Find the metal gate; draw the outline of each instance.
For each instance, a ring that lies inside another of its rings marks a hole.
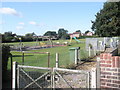
[[[68,69],[58,68],[54,68],[53,71],[54,71],[54,75],[53,88],[89,88],[90,86],[90,82],[89,84],[90,80],[90,72],[89,71],[75,70]]]
[[[37,67],[31,66],[17,65],[17,67],[15,66],[17,69],[13,69],[13,74],[15,74],[17,75],[13,75],[13,88],[20,88],[25,89],[32,88],[36,89],[43,88],[90,88],[90,71],[74,70],[59,68],[53,68]]]

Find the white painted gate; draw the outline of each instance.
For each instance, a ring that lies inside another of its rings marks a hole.
[[[51,68],[39,67],[31,66],[17,65],[16,70],[14,67],[13,70],[13,88],[23,88],[21,89],[35,88],[39,89],[40,88],[90,88],[90,81],[91,81],[90,76],[90,74],[91,76],[90,71],[74,70],[59,68]]]

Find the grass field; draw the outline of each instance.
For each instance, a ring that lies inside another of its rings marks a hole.
[[[89,57],[88,56],[88,54],[85,50],[85,43],[84,44],[83,42],[85,42],[85,40],[86,39],[81,39],[82,43],[77,43],[76,42],[75,40],[72,41],[72,45],[68,46],[63,46],[51,48],[48,48],[36,50],[32,50],[29,52],[50,52],[50,67],[55,67],[55,54],[58,53],[59,53],[59,65],[62,67],[64,67],[74,62],[71,61],[71,57],[74,57],[72,56],[71,56],[70,51],[69,49],[73,47],[78,47],[82,48],[80,50],[80,57],[81,59]],[[47,67],[47,54],[36,54],[29,53],[25,54],[25,65],[38,66],[43,67]],[[22,53],[20,52],[15,51],[11,51],[11,52],[13,56],[13,61],[16,61],[21,64],[22,62]],[[29,44],[33,45],[37,42],[23,42],[23,44]],[[57,40],[52,42],[58,42],[58,41],[62,43],[66,41],[69,41],[67,40]],[[8,63],[8,67],[10,70],[10,59]],[[16,43],[8,43],[10,44],[17,45],[18,43],[18,42]]]

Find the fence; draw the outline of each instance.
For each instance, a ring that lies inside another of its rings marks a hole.
[[[40,65],[41,59],[40,59],[44,54],[45,56],[44,55],[44,60],[45,64],[44,62],[45,67],[48,66],[49,68],[50,64],[50,53],[48,52],[27,52],[23,51],[22,54],[22,64],[24,65],[28,65],[32,64],[32,67],[33,65],[37,66],[35,65],[40,66],[36,63],[39,63]],[[28,57],[24,57],[28,54],[29,56],[30,54],[35,56],[36,59],[34,61],[33,58],[32,59],[32,63],[30,62],[27,61],[28,60],[29,60],[30,61],[30,58],[28,59],[27,58]],[[25,60],[26,58],[27,60],[26,61]],[[35,63],[34,65],[33,62]]]
[[[51,65],[50,60],[50,53],[48,52],[32,52],[28,51],[30,52],[26,51],[22,51],[24,52],[18,52],[12,53],[12,60],[15,61],[16,61],[20,64],[25,65],[38,66],[46,67],[50,67],[50,63]]]
[[[106,47],[113,48],[114,49],[118,46],[120,39],[120,37],[105,37],[103,38],[86,38],[86,50],[89,50],[90,45],[91,45],[93,50],[100,51],[104,51]]]
[[[94,69],[90,71],[74,70],[59,68],[52,68],[40,67],[32,66],[18,65],[15,61],[13,64],[13,79],[12,88],[23,88],[21,89],[35,88],[39,89],[40,88],[72,88],[70,89],[75,88],[91,88],[89,87],[95,88],[97,83],[92,81],[96,81],[96,69]]]

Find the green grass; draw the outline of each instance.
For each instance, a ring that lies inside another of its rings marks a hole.
[[[43,49],[37,50],[32,50],[29,52],[50,52],[50,67],[55,67],[55,54],[58,53],[59,53],[59,61],[60,67],[65,67],[73,62],[71,60],[70,52],[69,48],[76,47],[81,47],[80,52],[80,58],[83,59],[81,58],[86,58],[88,55],[86,51],[85,50],[85,43],[75,43],[77,42],[74,40],[73,39],[72,44],[71,46],[65,46],[50,48]],[[47,67],[47,54],[36,54],[29,53],[25,54],[25,65],[38,66],[43,67]],[[21,64],[22,62],[22,54],[21,52],[11,51],[11,52],[13,56],[13,61],[16,61]],[[57,40],[52,42],[58,42],[58,41],[62,43],[66,41],[70,42],[67,40]],[[25,43],[33,45],[31,44],[35,44],[35,42],[23,42],[25,45]],[[8,67],[10,70],[10,59],[8,63]],[[19,43],[11,43],[9,44],[13,44],[15,45]],[[84,41],[85,42],[85,39],[81,39],[80,41]]]
[[[34,46],[39,45],[40,42],[47,44],[50,44],[50,41],[37,41],[39,42],[34,41],[32,42],[23,42],[21,43],[25,46]],[[63,44],[65,42],[70,42],[70,40],[56,40],[52,41],[54,43],[59,42],[61,44]],[[3,43],[5,44],[14,45],[15,46],[19,46],[20,42],[12,42],[10,43]],[[85,42],[85,39],[80,39],[81,42]],[[72,43],[76,43],[76,42],[73,38]]]

